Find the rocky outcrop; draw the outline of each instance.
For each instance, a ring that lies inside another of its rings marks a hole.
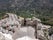
[[[33,39],[36,40],[36,38],[35,37],[37,37],[37,39],[41,39],[41,40],[47,40],[49,36],[48,34],[48,30],[51,26],[45,25],[41,23],[41,20],[35,17],[32,17],[32,18],[22,18],[23,17],[17,16],[16,14],[12,14],[12,13],[7,13],[7,17],[5,17],[5,18],[0,20],[0,32],[2,32],[1,37],[2,39],[1,40],[3,40],[3,36],[5,40],[8,40],[9,39],[9,40],[16,40],[17,39],[17,40],[19,39],[20,40],[19,38],[21,38],[22,39],[23,36],[24,38],[26,37],[26,38],[29,38],[29,37]],[[8,35],[7,37],[6,35]],[[11,37],[9,38],[9,36]],[[26,37],[27,35],[28,37]],[[7,39],[5,39],[6,37]],[[30,39],[30,40],[32,40]],[[25,36],[25,37],[24,36]],[[35,38],[35,39],[34,38]],[[23,39],[24,40],[24,39]]]

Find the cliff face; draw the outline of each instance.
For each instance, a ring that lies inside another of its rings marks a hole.
[[[53,0],[0,0],[0,9],[6,9],[10,7],[11,8],[15,8],[19,9],[26,8],[36,8],[40,7],[41,8],[45,8],[45,7],[49,8],[53,7]]]

